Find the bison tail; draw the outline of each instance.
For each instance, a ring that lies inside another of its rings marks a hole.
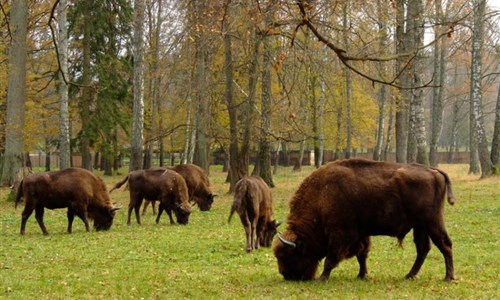
[[[18,203],[20,202],[23,195],[23,180],[21,180],[21,183],[20,181],[16,196],[15,201],[15,207],[17,210]]]
[[[451,181],[448,176],[444,171],[437,169],[435,169],[439,172],[444,176],[445,180],[446,187],[447,191],[447,200],[450,205],[454,205],[456,201],[456,200],[453,194]]]
[[[231,207],[230,213],[228,219],[228,223],[230,223],[232,216],[237,209],[238,209],[241,204],[241,198],[237,197],[236,196]]]
[[[116,189],[120,188],[129,178],[129,175],[127,175],[123,180],[119,182],[109,191],[110,193]]]
[[[230,214],[228,218],[228,223],[229,223],[233,214],[242,204],[243,198],[246,196],[247,192],[247,185],[245,181],[243,180],[239,180],[241,181],[238,181],[235,187],[235,192],[233,204],[232,203]]]

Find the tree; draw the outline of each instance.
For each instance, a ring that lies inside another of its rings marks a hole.
[[[208,155],[209,147],[208,135],[209,121],[209,109],[207,93],[206,63],[207,53],[207,43],[204,22],[206,15],[206,10],[208,3],[201,1],[194,1],[189,4],[191,7],[191,13],[195,14],[194,34],[195,56],[195,65],[193,85],[194,89],[194,100],[196,107],[196,115],[200,116],[196,121],[196,145],[193,163],[208,171],[209,167]]]
[[[24,135],[23,131],[25,119],[26,79],[27,37],[27,27],[28,5],[26,0],[13,1],[10,13],[11,45],[9,51],[9,73],[7,99],[7,112],[5,142],[5,148],[1,181],[3,185],[10,185],[18,171],[22,169],[24,165]]]
[[[484,120],[482,108],[482,53],[483,41],[484,15],[486,7],[486,0],[475,0],[474,5],[472,44],[471,82],[470,89],[470,106],[472,138],[471,139],[471,153],[473,148],[472,145],[477,145],[478,154],[481,167],[481,177],[483,178],[491,175],[493,166],[488,148],[488,143],[484,126]]]
[[[439,162],[437,157],[439,140],[441,136],[443,117],[443,102],[446,78],[446,46],[445,41],[442,36],[444,31],[442,24],[446,24],[446,18],[442,8],[442,0],[435,0],[435,16],[434,36],[435,40],[434,49],[434,86],[432,90],[431,126],[431,133],[429,157],[429,164],[432,166],[437,166]]]
[[[351,158],[353,149],[352,146],[352,134],[353,130],[352,117],[352,82],[351,71],[344,65],[345,89],[345,96],[346,108],[347,120],[346,118],[347,126],[346,130],[347,140],[345,155],[345,158]],[[343,6],[343,33],[344,47],[345,51],[349,51],[349,42],[347,36],[350,25],[351,26],[349,18],[350,10],[349,3],[350,2],[346,1]]]
[[[60,0],[57,7],[58,25],[57,47],[58,49],[60,68],[58,75],[59,75],[58,83],[60,107],[60,118],[59,125],[60,129],[59,146],[59,160],[60,170],[71,166],[70,132],[69,127],[69,114],[68,91],[68,44],[67,13],[68,5],[67,0]]]
[[[382,84],[379,87],[377,98],[379,111],[378,112],[378,121],[377,136],[376,145],[373,152],[373,160],[381,160],[382,158],[383,143],[384,139],[385,123],[387,96],[388,89],[387,86]],[[379,51],[383,51],[388,45],[387,29],[386,18],[386,13],[385,6],[382,5],[381,0],[377,0],[376,4],[377,6],[377,20],[379,40]],[[381,78],[385,78],[386,74],[385,67],[383,63],[378,63],[377,68]]]
[[[495,124],[494,128],[492,144],[491,153],[491,160],[495,168],[495,171],[498,176],[500,172],[500,84],[498,84],[497,94],[495,120]]]
[[[141,169],[143,161],[143,146],[144,142],[143,138],[144,116],[143,82],[144,81],[143,70],[143,59],[144,37],[144,28],[143,28],[145,4],[144,0],[135,0],[134,13],[134,34],[133,45],[134,49],[133,53],[134,59],[134,69],[133,84],[134,90],[133,95],[133,117],[132,136],[130,171]]]
[[[424,29],[423,10],[422,0],[413,0],[409,2],[408,9],[408,14],[411,21],[408,25],[413,30],[409,30],[407,34],[411,33],[412,39],[411,43],[410,43],[412,50],[415,54],[414,60],[411,71],[412,75],[412,95],[410,112],[410,136],[415,136],[416,146],[417,151],[416,156],[416,162],[422,164],[428,165],[429,163],[427,153],[426,131],[425,124],[425,118],[423,100],[423,82],[422,78],[423,66],[423,55],[420,49],[424,48],[423,47]]]
[[[397,98],[396,105],[395,121],[396,141],[396,161],[404,164],[407,160],[408,138],[408,93],[405,91],[401,91]],[[396,53],[401,55],[407,51],[407,38],[405,38],[405,0],[396,0],[396,28],[395,32]],[[401,86],[409,87],[409,80],[408,71],[405,71],[406,60],[401,56],[397,59],[396,74],[401,74],[398,81]]]

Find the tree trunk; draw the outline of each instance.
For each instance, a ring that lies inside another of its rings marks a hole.
[[[482,61],[481,63],[482,53],[484,20],[484,16],[486,5],[486,0],[476,0],[475,2],[472,44],[472,64],[471,68],[470,109],[473,133],[474,138],[471,142],[471,150],[473,144],[477,146],[481,168],[481,179],[492,174],[492,163],[488,147],[488,143],[484,126],[484,120],[482,108]]]
[[[446,48],[445,39],[440,36],[443,34],[443,29],[441,25],[436,25],[434,29],[435,34],[434,34],[436,41],[434,45],[434,67],[435,85],[433,88],[432,98],[431,123],[431,136],[429,156],[429,162],[431,166],[437,166],[439,162],[438,159],[438,149],[440,137],[441,137],[443,112],[443,101],[446,78],[445,80],[446,68]],[[436,24],[445,24],[446,22],[442,7],[441,0],[436,0],[435,2]]]
[[[144,141],[143,137],[144,123],[144,110],[143,87],[144,82],[143,67],[144,31],[143,25],[144,21],[144,15],[145,5],[144,0],[135,0],[134,11],[134,29],[133,44],[134,50],[133,91],[133,115],[132,134],[131,157],[129,169],[131,171],[141,169],[143,166],[143,151]]]
[[[80,150],[82,158],[82,168],[89,170],[93,170],[92,162],[92,158],[90,146],[91,145],[90,110],[93,100],[93,94],[91,84],[92,73],[91,64],[91,24],[92,22],[90,14],[84,14],[83,21],[83,51],[82,74],[82,94],[80,102],[80,116],[82,125],[80,141]],[[85,2],[84,9],[92,10],[90,2]]]
[[[5,137],[5,148],[3,165],[1,181],[2,185],[12,185],[15,174],[24,167],[24,139],[23,130],[25,122],[26,77],[27,41],[28,5],[26,0],[13,1],[10,13],[11,45],[9,51],[9,72],[7,96],[7,111]]]
[[[393,133],[392,135],[394,120],[394,108],[393,110],[394,104],[390,102],[389,111],[389,117],[387,133],[387,137],[384,150],[382,157],[382,160],[385,161],[388,159],[388,154],[390,151],[392,140]]]
[[[261,127],[259,145],[259,152],[258,156],[259,162],[259,170],[258,175],[267,183],[270,188],[275,186],[273,181],[271,163],[271,145],[269,135],[272,130],[271,124],[272,112],[271,108],[272,106],[271,83],[271,49],[269,43],[269,37],[267,36],[263,38],[263,51],[262,74],[262,104]],[[267,13],[264,18],[267,19],[266,24],[270,24],[270,17],[269,12],[272,10],[267,10]]]
[[[376,145],[374,149],[373,156],[373,160],[381,160],[382,156],[383,143],[384,139],[385,127],[385,121],[387,97],[387,85],[380,85],[377,96],[378,98],[378,125],[376,139]],[[379,47],[380,51],[384,51],[387,46],[387,34],[386,15],[386,11],[382,5],[381,0],[377,0],[376,4],[377,6],[377,16],[379,36]],[[382,79],[386,77],[385,67],[383,63],[379,63],[377,66],[379,75]]]
[[[344,66],[345,86],[345,91],[346,111],[347,115],[346,142],[345,158],[350,158],[352,155],[352,134],[353,130],[352,119],[352,80],[350,70]],[[343,9],[343,19],[344,41],[344,46],[346,51],[349,52],[348,32],[350,25],[350,20],[348,20],[349,12],[349,2],[345,2]]]
[[[500,83],[498,86],[497,97],[497,99],[495,115],[495,123],[492,143],[491,154],[491,160],[493,164],[495,167],[495,171],[496,175],[499,175],[500,171]]]
[[[240,165],[238,161],[239,160],[238,125],[238,111],[237,106],[234,100],[233,68],[232,49],[232,44],[229,20],[227,19],[232,17],[231,11],[228,4],[227,10],[227,16],[223,21],[224,60],[225,86],[225,98],[229,116],[230,145],[229,148],[229,167],[230,183],[229,192],[232,193],[236,184],[246,173],[239,169]]]
[[[206,41],[206,33],[203,26],[203,19],[205,15],[205,7],[208,4],[203,1],[195,1],[190,3],[195,14],[194,18],[199,26],[194,26],[198,29],[194,32],[195,56],[194,84],[193,89],[195,92],[194,102],[196,103],[196,114],[197,118],[196,127],[196,146],[193,163],[208,171],[209,166],[208,155],[208,138],[209,116],[209,111],[208,98],[206,95],[207,86],[206,69]]]
[[[60,70],[58,74],[58,81],[60,112],[60,120],[59,126],[60,130],[59,143],[59,163],[60,169],[64,169],[70,167],[71,153],[70,146],[69,115],[68,92],[68,85],[66,80],[69,80],[68,75],[68,64],[67,60],[68,50],[67,7],[67,0],[60,0],[57,8],[58,22],[58,32],[57,43],[59,56]]]
[[[400,95],[397,97],[395,118],[396,136],[396,162],[406,163],[407,159],[408,135],[408,102],[409,100],[405,91],[400,91]],[[405,44],[405,0],[397,0],[396,25],[396,37],[395,35],[396,50],[397,54],[402,54],[406,52],[407,48]],[[408,70],[403,70],[407,61],[403,58],[397,60],[396,74],[401,74],[399,80],[398,79],[400,85],[407,87],[409,86],[408,74]]]

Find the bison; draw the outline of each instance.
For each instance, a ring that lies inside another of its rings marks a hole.
[[[26,223],[34,209],[36,219],[44,235],[49,234],[43,222],[44,209],[68,208],[67,212],[68,224],[67,232],[72,233],[72,223],[76,214],[84,223],[87,231],[90,231],[88,219],[92,219],[94,227],[97,231],[104,230],[109,230],[112,225],[115,213],[118,208],[114,208],[109,195],[103,181],[88,170],[77,168],[68,168],[58,171],[54,171],[29,175],[23,179],[19,186],[16,197],[16,207],[23,197],[25,201],[25,207],[22,213],[21,234],[25,234]]]
[[[271,192],[268,186],[260,177],[254,176],[241,178],[236,184],[234,199],[229,216],[228,221],[229,223],[235,210],[239,215],[246,234],[246,251],[250,252],[260,246],[266,247],[270,247],[273,238],[277,231],[279,224],[275,220],[271,220],[273,212],[272,205],[273,205]]]
[[[370,245],[370,236],[383,235],[397,237],[400,243],[412,228],[417,255],[414,263],[406,278],[415,278],[431,247],[430,240],[436,245],[444,257],[446,271],[444,280],[450,281],[454,279],[452,251],[452,243],[445,229],[443,214],[445,193],[447,193],[449,204],[455,204],[450,179],[446,173],[438,169],[416,164],[405,164],[373,161],[361,159],[348,159],[326,164],[315,171],[304,180],[290,201],[290,210],[287,220],[287,228],[274,243],[273,250],[277,259],[279,271],[286,280],[313,280],[320,260],[326,257],[320,280],[327,280],[333,268],[344,259],[356,256],[360,267],[358,277],[363,278],[367,275],[366,260]]]
[[[140,214],[140,209],[143,199],[150,201],[159,200],[160,204],[156,221],[157,225],[164,209],[169,216],[171,225],[175,223],[170,212],[174,211],[178,224],[187,224],[191,210],[191,206],[189,203],[188,189],[184,178],[175,171],[156,168],[152,169],[131,171],[123,180],[119,182],[112,188],[110,192],[121,187],[124,183],[128,181],[130,196],[127,224],[130,225],[131,221],[131,214],[133,209],[135,212],[137,223],[141,225]]]
[[[196,165],[192,164],[182,164],[172,167],[171,169],[176,172],[180,174],[185,180],[188,187],[189,192],[190,200],[196,203],[199,207],[201,211],[206,211],[210,210],[213,202],[216,195],[212,193],[210,187],[210,183],[207,175],[203,169]]]
[[[189,198],[191,202],[198,205],[201,211],[208,211],[210,210],[216,194],[213,194],[210,189],[210,185],[208,177],[203,169],[196,165],[192,164],[181,164],[176,166],[168,168],[180,174],[185,180],[188,188],[189,194]],[[145,202],[143,210],[143,214],[144,216],[147,207],[151,202],[153,209],[153,214],[155,211],[155,203],[154,199],[149,201]],[[157,170],[165,170],[165,168],[151,168]]]

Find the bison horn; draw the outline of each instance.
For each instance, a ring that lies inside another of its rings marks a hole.
[[[109,210],[111,211],[116,211],[121,209],[121,207],[114,207]]]
[[[278,237],[281,242],[288,246],[293,247],[291,248],[296,248],[297,245],[295,243],[285,239],[285,238],[282,237],[280,233],[278,233]]]

